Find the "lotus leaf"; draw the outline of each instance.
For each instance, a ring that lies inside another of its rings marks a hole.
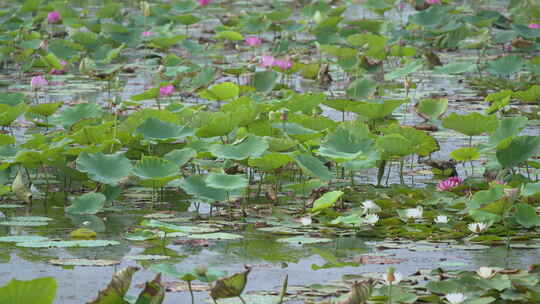
[[[496,152],[497,159],[502,166],[506,168],[510,168],[516,166],[525,161],[530,157],[534,155],[540,146],[540,137],[536,136],[518,136],[513,138],[509,145],[501,149]]]
[[[300,154],[295,157],[296,162],[300,167],[301,169],[310,175],[318,178],[324,181],[329,181],[334,177],[330,171],[324,164],[321,160],[309,154]]]
[[[13,279],[7,284],[1,287],[0,288],[0,303],[19,304],[52,304],[56,296],[57,284],[56,280],[51,277],[45,277],[27,281],[21,281]]]
[[[188,194],[200,199],[211,201],[223,201],[227,198],[226,193],[223,189],[213,187],[207,184],[205,180],[202,176],[193,175],[183,179],[180,183],[180,187]]]
[[[331,207],[335,204],[335,202],[345,193],[341,191],[332,191],[326,193],[322,196],[316,200],[315,200],[313,204],[313,208],[311,210],[312,213],[318,212]]]
[[[475,136],[480,135],[484,133],[491,133],[496,130],[499,124],[499,121],[497,117],[493,115],[487,116],[475,112],[465,115],[461,115],[454,113],[452,113],[447,117],[443,119],[443,127],[448,128],[469,136]]]
[[[187,127],[161,121],[161,120],[151,117],[143,122],[136,130],[136,132],[142,135],[146,139],[151,140],[162,141],[166,141],[180,139],[193,135],[193,131]]]
[[[217,158],[240,160],[248,158],[256,158],[261,156],[268,148],[268,143],[262,138],[251,135],[229,145],[213,145],[210,150]]]
[[[106,184],[114,185],[131,173],[132,167],[131,162],[120,152],[114,154],[106,155],[100,152],[92,154],[84,152],[80,154],[76,161],[77,170],[84,173],[87,173],[92,180]]]
[[[236,189],[244,188],[248,186],[248,181],[244,176],[240,175],[236,175],[220,174],[215,173],[209,175],[206,180],[207,185],[214,188],[223,189],[229,191]]]
[[[91,192],[93,193],[87,193],[78,197],[73,201],[72,205],[66,208],[66,212],[74,214],[95,214],[99,212],[104,206],[106,198],[103,194],[99,193]]]

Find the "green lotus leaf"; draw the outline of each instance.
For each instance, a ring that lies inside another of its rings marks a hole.
[[[227,199],[226,192],[222,189],[212,187],[207,184],[202,176],[193,175],[184,179],[180,182],[180,186],[186,193],[195,197],[195,198],[200,199],[211,201],[223,201]]]
[[[448,74],[452,75],[466,73],[475,71],[476,67],[476,62],[474,61],[465,61],[463,62],[456,62],[450,63],[444,66],[437,66],[435,67],[433,72],[437,74],[444,74],[442,75]]]
[[[511,168],[518,165],[526,160],[535,154],[540,146],[540,136],[519,136],[513,138],[509,145],[504,148],[497,151],[496,154],[497,159],[502,166],[506,168]]]
[[[318,178],[324,181],[329,181],[333,179],[333,175],[330,171],[324,164],[321,160],[309,154],[300,154],[295,157],[296,164],[297,163],[303,171],[310,175]]]
[[[369,119],[381,119],[391,115],[394,110],[398,108],[402,104],[408,100],[386,100],[380,103],[372,102],[359,102],[353,106],[347,108],[347,110],[356,113]]]
[[[257,167],[265,171],[270,172],[283,166],[295,160],[290,156],[286,154],[275,152],[270,152],[272,153],[267,153],[262,156],[258,158],[250,158],[248,161],[249,166]]]
[[[536,103],[540,101],[540,85],[534,85],[532,86],[526,90],[514,92],[513,97],[528,103]]]
[[[500,75],[507,75],[519,72],[523,67],[525,63],[522,57],[515,55],[508,55],[493,61],[488,61],[487,66],[487,71],[493,74]]]
[[[376,90],[378,85],[377,82],[367,78],[363,78],[355,80],[351,83],[347,89],[347,95],[354,99],[359,100],[367,98],[373,94]]]
[[[372,139],[359,136],[354,133],[350,130],[345,128],[340,128],[327,136],[324,143],[320,147],[318,151],[320,155],[336,159],[350,160],[355,159],[367,153],[374,148],[374,143]]]
[[[223,189],[229,191],[236,189],[244,188],[248,186],[248,182],[246,178],[242,175],[235,175],[221,174],[215,173],[209,175],[206,180],[207,185],[214,188]]]
[[[236,128],[245,117],[241,113],[233,112],[217,112],[211,114],[210,122],[204,125],[196,131],[196,135],[199,137],[207,138],[226,135]]]
[[[218,158],[240,160],[248,158],[255,158],[261,156],[268,148],[268,143],[262,138],[250,135],[234,143],[227,145],[218,144],[214,145],[210,148],[211,153]]]
[[[0,104],[0,126],[8,126],[20,116],[27,110],[27,106],[23,103],[19,103],[18,105],[12,106],[4,104]]]
[[[267,93],[271,91],[272,91],[276,84],[276,82],[278,78],[278,73],[274,71],[270,70],[268,71],[263,71],[255,73],[254,77],[253,78],[253,85],[258,92]]]
[[[450,115],[443,119],[443,126],[468,136],[473,136],[480,135],[484,133],[491,133],[497,129],[499,122],[497,116],[491,115],[487,116],[476,112],[472,112],[472,113],[464,115],[460,115],[455,113],[451,113]]]
[[[244,39],[244,37],[240,33],[233,31],[220,31],[222,32],[218,32],[216,35],[217,38],[225,39],[233,41],[240,41]]]
[[[91,193],[87,193],[82,195],[78,197],[73,201],[72,205],[66,208],[66,212],[74,214],[96,214],[104,207],[106,199],[105,195],[98,193],[93,192]]]
[[[463,161],[461,162],[472,161],[477,159],[480,157],[480,153],[479,153],[477,148],[475,147],[461,147],[451,152],[450,155],[451,158],[457,161]]]
[[[314,201],[312,209],[310,211],[313,213],[321,211],[328,208],[332,207],[335,203],[344,193],[345,192],[339,191],[330,191],[332,192],[327,192],[322,196],[316,200]]]
[[[210,87],[208,90],[211,95],[215,100],[219,100],[224,101],[233,99],[238,97],[238,96],[240,92],[240,88],[235,84],[231,82],[223,82]]]
[[[136,130],[137,133],[141,134],[144,138],[149,140],[166,141],[180,139],[193,135],[193,131],[187,127],[161,121],[161,120],[151,117],[145,120]]]
[[[421,156],[427,156],[436,151],[439,150],[439,145],[435,138],[431,136],[426,132],[410,127],[402,127],[398,125],[391,125],[390,127],[382,128],[381,127],[381,131],[386,135],[393,134],[400,134],[410,142],[414,153]]]
[[[520,134],[523,129],[527,126],[528,121],[527,117],[523,116],[517,117],[506,117],[501,120],[498,127],[489,138],[489,142],[490,146],[494,147]]]
[[[515,218],[516,222],[526,228],[530,228],[540,224],[540,217],[537,215],[536,210],[534,207],[528,204],[524,203],[519,203],[516,205],[516,209]]]
[[[114,185],[131,173],[132,167],[131,162],[120,152],[114,154],[106,155],[100,152],[92,154],[84,152],[79,155],[76,161],[76,166],[79,171],[87,174],[94,181],[106,184]]]
[[[134,166],[132,173],[142,179],[159,179],[171,177],[179,173],[178,168],[174,163],[162,158],[150,156],[143,156],[141,160]]]
[[[72,107],[67,108],[60,113],[54,120],[66,128],[68,128],[77,122],[84,119],[95,118],[99,118],[103,116],[104,112],[100,106],[96,103],[82,103],[76,105]]]
[[[424,65],[424,61],[422,60],[414,60],[409,62],[402,67],[394,69],[390,72],[384,75],[385,80],[392,80],[398,78],[404,77],[408,75],[421,69]]]
[[[21,281],[13,279],[7,284],[1,287],[0,288],[0,303],[13,304],[52,304],[56,296],[57,284],[56,280],[51,277],[44,277],[28,281]]]
[[[33,105],[29,108],[29,112],[47,117],[53,115],[59,107],[63,105],[63,102],[55,102],[53,103],[45,103],[34,105]]]
[[[186,148],[182,149],[176,149],[164,155],[164,159],[165,159],[173,163],[178,167],[180,167],[187,163],[188,161],[197,155],[197,152],[193,149],[189,148]]]
[[[446,112],[448,105],[448,99],[440,98],[442,99],[433,99],[427,98],[429,99],[422,99],[417,105],[417,112],[421,113],[431,120],[433,121],[438,119]]]
[[[413,143],[402,135],[394,133],[395,134],[391,134],[378,137],[376,141],[377,146],[385,153],[391,156],[402,157],[414,153],[414,147]]]
[[[188,238],[201,239],[206,239],[225,240],[232,240],[241,239],[244,237],[243,236],[235,234],[220,232],[216,232],[214,233],[193,234],[188,235]]]

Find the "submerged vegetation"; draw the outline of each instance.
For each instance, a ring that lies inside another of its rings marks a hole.
[[[507,264],[511,250],[536,250],[540,231],[540,203],[538,113],[540,98],[540,4],[535,1],[396,0],[194,1],[76,1],[15,0],[0,3],[0,89],[0,174],[1,214],[0,259],[8,264],[12,252],[31,263],[73,267],[106,267],[128,263],[98,295],[70,295],[73,303],[166,303],[170,293],[184,290],[194,304],[199,290],[216,303],[469,303],[540,303],[540,281],[537,264],[526,270],[514,269]],[[343,268],[356,273],[343,276],[341,282],[304,286],[284,275],[275,290],[244,293],[250,271],[257,272],[256,265],[231,275],[201,259],[181,262],[207,248],[224,259],[250,255],[284,268],[310,254],[319,256],[326,264],[311,264],[312,271]],[[357,256],[360,241],[372,241],[376,250],[441,251],[487,250],[497,245],[507,252],[496,267],[459,266],[455,270],[436,265],[407,276],[393,269],[406,260],[378,252]],[[37,274],[30,281],[13,280],[0,288],[0,303],[52,304],[63,283]],[[135,295],[128,294],[134,273],[141,268],[154,273]],[[326,246],[342,240],[351,241],[354,257]],[[370,274],[357,268],[371,264],[384,265],[385,273]],[[180,281],[162,282],[162,276]]]

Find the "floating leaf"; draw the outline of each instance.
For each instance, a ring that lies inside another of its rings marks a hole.
[[[324,238],[319,238],[309,237],[299,236],[297,237],[281,238],[276,241],[282,243],[297,244],[301,245],[306,244],[314,244],[332,242],[332,239]]]
[[[0,242],[20,243],[21,242],[39,242],[46,241],[49,239],[46,237],[31,235],[21,235],[19,236],[6,236],[0,237]]]
[[[49,260],[48,262],[53,265],[64,266],[112,266],[120,264],[120,261],[116,260],[91,259],[79,259],[73,258],[75,259],[57,259]]]
[[[102,240],[79,240],[75,241],[48,241],[30,242],[26,242],[16,243],[16,246],[22,247],[33,248],[55,248],[78,247],[103,247],[115,245],[119,245],[120,243],[116,241]]]
[[[221,232],[217,232],[215,233],[208,233],[196,234],[192,234],[188,236],[189,238],[200,239],[207,239],[226,240],[232,240],[241,239],[244,237],[243,236],[235,234]]]

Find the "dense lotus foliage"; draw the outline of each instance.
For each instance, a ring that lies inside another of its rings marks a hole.
[[[311,269],[355,267],[363,264],[400,264],[399,258],[384,258],[376,263],[369,256],[353,261],[317,248],[340,238],[361,238],[385,243],[382,248],[406,248],[416,242],[468,251],[498,246],[505,248],[538,248],[540,203],[538,113],[540,98],[540,5],[537,1],[385,0],[348,0],[234,1],[230,0],[116,1],[66,1],[24,0],[0,2],[0,126],[0,165],[1,225],[7,229],[0,239],[11,250],[106,247],[104,251],[133,246],[161,249],[128,258],[158,275],[133,296],[127,293],[133,275],[140,267],[129,266],[115,274],[112,281],[90,303],[168,303],[161,276],[182,280],[194,303],[194,291],[209,290],[210,301],[222,303],[292,303],[322,301],[329,303],[532,303],[540,301],[538,266],[525,270],[496,268],[421,271],[408,277],[389,267],[384,274],[345,277],[341,286],[320,291],[289,287],[286,276],[280,291],[243,295],[252,266],[229,276],[220,270],[200,267],[184,272],[174,267],[184,257],[167,247],[170,243],[206,246],[216,240],[232,242],[264,234],[273,254],[259,253],[266,262],[298,262],[298,250],[320,255],[327,263]],[[58,283],[51,277],[24,281],[14,280],[0,288],[0,303],[53,303]],[[97,254],[71,259],[44,254],[50,264],[71,267],[118,265],[117,259],[97,259]],[[113,240],[108,240],[106,218],[116,215],[139,217]],[[47,213],[60,209],[59,217],[74,222],[69,231],[49,232],[58,220]],[[20,290],[41,290],[40,299]]]

